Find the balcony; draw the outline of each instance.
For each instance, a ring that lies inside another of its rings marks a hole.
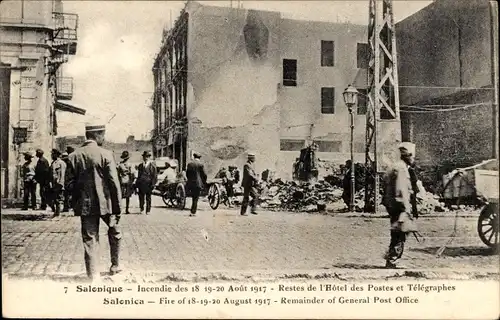
[[[53,12],[53,21],[54,25],[53,36],[53,49],[61,54],[68,55],[72,55],[76,54],[77,44],[78,15],[76,14]]]
[[[56,81],[56,95],[58,100],[71,100],[73,96],[73,78],[67,77],[58,77]]]

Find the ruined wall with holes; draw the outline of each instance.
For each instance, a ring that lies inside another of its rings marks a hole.
[[[280,108],[277,98],[277,86],[280,81],[279,56],[279,29],[280,17],[279,13],[204,6],[194,3],[188,7],[189,18],[188,35],[188,129],[188,153],[195,151],[201,153],[211,178],[221,167],[236,164],[241,168],[246,160],[246,154],[250,149],[257,154],[256,167],[259,173],[268,168],[274,171],[279,153],[279,120]]]
[[[189,18],[188,45],[188,116],[189,122],[188,151],[199,151],[212,174],[221,166],[234,163],[241,167],[249,149],[257,153],[257,171],[272,169],[279,177],[290,178],[292,165],[300,151],[296,148],[305,146],[310,140],[324,142],[325,152],[319,152],[319,158],[343,164],[349,157],[349,119],[347,109],[343,102],[342,93],[349,83],[353,83],[360,70],[357,66],[357,43],[366,43],[366,26],[283,19],[278,12],[257,11],[224,7],[209,7],[192,2],[188,7]],[[357,161],[364,161],[365,115],[355,115],[355,156]],[[297,86],[285,87],[282,83],[282,59],[297,59]],[[335,87],[335,114],[321,114],[321,87]],[[321,40],[335,41],[335,65],[331,67],[321,67]],[[280,146],[294,140],[301,141],[301,146],[296,145],[292,151],[281,150]]]

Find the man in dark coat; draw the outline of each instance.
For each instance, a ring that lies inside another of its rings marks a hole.
[[[69,212],[69,209],[71,205],[71,192],[72,187],[70,184],[71,180],[69,176],[70,172],[70,170],[65,170],[65,183],[64,187],[63,196],[64,199],[62,212]],[[67,152],[63,152],[61,156],[61,160],[65,162],[66,166],[66,169],[68,168],[69,162],[68,154]]]
[[[147,214],[149,214],[151,210],[151,199],[152,193],[157,182],[158,171],[155,163],[150,160],[151,154],[149,151],[144,151],[142,155],[143,159],[142,163],[138,165],[137,170],[137,178],[134,184],[138,194],[141,214],[144,214],[144,205],[146,205],[145,212]]]
[[[61,153],[58,149],[53,149],[51,153],[52,162],[50,169],[51,174],[50,189],[50,205],[55,217],[59,216],[61,211],[61,207],[64,203],[64,193],[66,182],[65,183],[66,175],[66,164],[60,157]]]
[[[39,185],[39,189],[41,201],[40,209],[45,210],[47,206],[48,199],[50,187],[50,166],[48,161],[44,156],[43,158],[44,152],[40,149],[36,149],[36,156],[38,159],[37,163],[35,167],[35,180]]]
[[[88,277],[94,280],[98,278],[100,274],[97,269],[99,257],[99,223],[101,218],[108,227],[108,238],[110,249],[111,263],[110,274],[113,275],[121,271],[119,264],[120,244],[122,236],[119,225],[121,210],[120,204],[121,198],[120,186],[114,158],[112,152],[101,147],[104,141],[105,125],[86,125],[86,140],[82,147],[69,154],[69,176],[73,180],[74,214],[81,217],[81,228],[85,254],[85,264]]]
[[[345,163],[345,167],[346,171],[344,175],[342,183],[343,191],[342,198],[347,207],[347,208],[352,209],[351,206],[351,194],[352,190],[351,179],[352,165],[352,161],[348,159]]]
[[[191,212],[190,216],[195,216],[197,211],[197,206],[200,193],[206,184],[207,176],[204,170],[204,167],[200,160],[202,156],[195,152],[193,155],[194,160],[187,165],[186,174],[187,180],[186,187],[189,191],[191,195],[192,199]]]
[[[250,203],[251,213],[255,215],[257,214],[256,210],[258,198],[258,193],[257,189],[258,181],[258,177],[255,171],[254,166],[255,158],[255,154],[250,152],[248,155],[248,159],[244,166],[243,171],[242,185],[243,191],[243,197],[242,204],[240,213],[243,217],[247,215],[246,210],[247,212],[248,204]],[[252,198],[250,202],[250,198]]]

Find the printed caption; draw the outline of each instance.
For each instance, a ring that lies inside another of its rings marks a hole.
[[[214,284],[195,283],[191,284],[153,284],[107,285],[77,285],[64,287],[65,294],[75,294],[85,296],[98,294],[103,306],[143,305],[174,306],[242,306],[246,305],[263,307],[277,305],[342,305],[373,304],[378,305],[401,304],[412,305],[421,303],[423,294],[445,294],[457,290],[454,285],[443,284],[401,283],[374,284],[366,283],[359,284],[353,283],[334,283],[323,282],[316,284],[277,283],[259,284],[230,284],[226,283]]]

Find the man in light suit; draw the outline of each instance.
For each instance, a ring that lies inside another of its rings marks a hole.
[[[385,256],[386,264],[386,268],[402,268],[397,265],[403,254],[407,233],[414,232],[415,224],[415,220],[418,215],[416,211],[416,193],[418,193],[418,189],[416,185],[416,177],[412,177],[411,167],[414,163],[415,145],[409,142],[404,142],[399,145],[400,159],[394,163],[385,175],[384,186],[384,195],[381,203],[385,206],[390,217],[391,229],[390,233],[391,237],[389,248]]]
[[[144,214],[144,206],[146,203],[146,209],[145,213],[149,214],[151,210],[151,199],[152,193],[157,182],[158,176],[157,178],[158,173],[157,168],[154,162],[150,161],[151,153],[148,151],[144,151],[142,155],[143,159],[142,163],[138,165],[137,170],[137,178],[135,182],[135,187],[138,191],[139,201],[140,206],[141,214]]]
[[[121,191],[115,161],[111,151],[101,148],[104,141],[105,125],[86,125],[86,141],[82,146],[69,155],[68,177],[73,181],[73,207],[75,214],[81,218],[81,226],[85,255],[86,272],[89,278],[95,280],[100,276],[98,271],[99,223],[101,218],[108,227],[108,237],[110,248],[111,263],[110,274],[113,275],[121,271],[119,264],[120,244],[122,236],[119,226],[121,210],[120,204],[121,198]]]
[[[187,190],[190,192],[192,199],[191,213],[190,216],[195,216],[197,211],[197,206],[201,190],[203,189],[206,183],[207,177],[206,173],[205,173],[203,164],[201,162],[201,155],[197,153],[194,153],[193,156],[194,159],[187,165],[186,172],[187,181],[186,186]]]

